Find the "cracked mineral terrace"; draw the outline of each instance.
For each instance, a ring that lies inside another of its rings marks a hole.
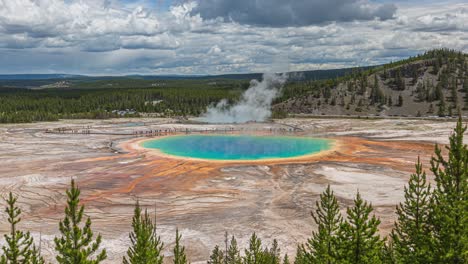
[[[127,249],[133,207],[137,198],[153,213],[156,207],[159,231],[165,244],[165,255],[170,256],[176,226],[180,228],[191,262],[207,260],[208,254],[215,244],[222,244],[225,231],[237,237],[241,246],[246,245],[250,234],[255,231],[266,242],[277,239],[284,253],[294,253],[296,243],[304,242],[315,227],[310,214],[320,193],[330,184],[341,202],[343,213],[358,189],[364,198],[372,202],[376,215],[382,219],[381,231],[384,236],[388,233],[395,219],[394,207],[403,197],[403,188],[414,169],[414,164],[419,154],[426,170],[436,142],[444,144],[455,125],[454,121],[328,119],[284,119],[271,123],[216,125],[181,124],[171,119],[120,119],[100,121],[79,120],[45,123],[0,125],[0,193],[4,198],[10,190],[19,196],[19,205],[23,211],[21,227],[32,232],[35,237],[42,233],[42,251],[50,260],[53,252],[53,238],[58,232],[58,222],[62,215],[66,199],[64,190],[69,186],[70,178],[75,178],[82,191],[82,201],[86,206],[86,214],[92,217],[95,232],[102,233],[109,257],[106,263],[118,263]],[[336,148],[323,154],[301,157],[296,159],[247,162],[233,162],[194,160],[164,156],[139,146],[142,140],[171,133],[184,133],[195,131],[199,133],[297,134],[332,138],[339,142]],[[5,233],[8,229],[5,214],[1,214],[0,232]]]

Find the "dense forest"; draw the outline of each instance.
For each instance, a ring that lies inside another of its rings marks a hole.
[[[397,219],[392,232],[388,237],[381,237],[378,230],[380,221],[373,213],[372,204],[363,200],[359,192],[355,195],[354,204],[346,210],[346,215],[341,214],[339,204],[330,186],[321,194],[312,215],[317,227],[308,240],[297,246],[296,256],[281,255],[280,247],[275,239],[269,246],[263,244],[260,238],[254,233],[251,237],[248,247],[241,251],[234,236],[230,237],[230,243],[224,247],[216,246],[211,253],[208,264],[278,264],[343,263],[364,264],[393,263],[423,264],[432,263],[448,263],[459,264],[468,262],[468,148],[463,143],[463,137],[466,130],[460,118],[446,148],[447,155],[443,155],[440,147],[436,146],[430,165],[430,171],[434,174],[435,186],[430,185],[421,163],[417,160],[415,170],[404,189],[404,201],[396,206]],[[99,263],[107,258],[106,250],[102,248],[102,238],[100,234],[93,235],[91,218],[84,218],[84,206],[80,204],[80,190],[72,179],[70,189],[66,190],[67,200],[63,218],[58,225],[59,235],[54,240],[57,263],[78,264]],[[189,264],[189,259],[182,244],[182,234],[177,230],[175,236],[175,245],[172,250],[173,256],[167,260],[163,254],[164,244],[158,234],[155,221],[147,210],[143,210],[137,202],[135,207],[130,237],[130,246],[122,260],[124,264],[130,263],[134,264],[171,262],[175,264]],[[10,233],[4,235],[6,241],[0,261],[1,264],[32,263],[46,263],[37,245],[28,231],[19,230],[17,226],[21,219],[21,211],[16,205],[17,197],[10,193],[5,211],[10,227]]]
[[[61,88],[57,89],[53,88],[37,90],[10,88],[0,88],[0,123],[14,123],[38,121],[54,121],[60,119],[88,118],[90,119],[126,116],[138,116],[138,114],[117,114],[116,111],[134,110],[138,113],[157,113],[161,116],[183,116],[188,115],[197,116],[205,110],[207,106],[224,98],[232,101],[239,97],[242,91],[248,87],[248,83],[231,81],[227,83],[213,83],[202,88],[201,84],[189,85],[184,82],[179,82],[167,87],[131,88],[71,88],[67,89]],[[83,83],[84,86],[92,85]]]

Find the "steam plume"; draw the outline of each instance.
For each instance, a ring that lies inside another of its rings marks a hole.
[[[250,87],[243,93],[239,102],[232,106],[229,106],[227,100],[223,99],[215,106],[208,107],[207,112],[200,117],[200,120],[210,123],[242,123],[250,121],[266,121],[271,115],[271,106],[274,99],[279,95],[282,88],[287,79],[287,74],[263,74],[263,81],[252,80],[250,83]]]

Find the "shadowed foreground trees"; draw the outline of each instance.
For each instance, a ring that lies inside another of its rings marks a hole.
[[[396,207],[397,219],[393,230],[388,238],[380,238],[378,231],[380,220],[373,215],[372,205],[363,199],[358,191],[351,207],[347,208],[345,218],[341,214],[340,206],[330,186],[321,194],[312,217],[318,227],[304,245],[298,245],[295,258],[290,259],[287,255],[281,256],[281,251],[277,240],[273,240],[270,248],[266,247],[256,233],[252,234],[247,248],[242,252],[234,236],[225,250],[215,245],[207,264],[290,264],[293,259],[295,264],[332,263],[360,264],[389,263],[419,264],[426,263],[446,263],[455,264],[468,263],[468,194],[467,185],[468,163],[468,148],[463,142],[463,136],[466,130],[460,117],[444,156],[441,148],[436,146],[434,156],[431,160],[431,170],[434,175],[436,185],[433,189],[428,183],[426,174],[419,159],[404,191],[404,200]],[[91,226],[91,219],[87,218],[84,225],[80,225],[83,217],[84,208],[79,199],[80,192],[72,179],[71,187],[66,193],[68,198],[64,218],[59,225],[61,236],[55,238],[55,242],[57,254],[56,258],[59,263],[82,264],[98,264],[107,258],[106,251],[100,249],[102,236],[98,235],[94,241]],[[124,264],[144,263],[161,264],[163,260],[163,243],[156,232],[156,222],[151,220],[147,210],[143,213],[137,201],[132,222],[133,231],[129,234],[131,245],[123,259]],[[17,200],[10,192],[7,202],[6,212],[10,228],[10,233],[5,235],[5,244],[0,260],[0,264],[40,264],[44,262],[29,233],[18,229],[21,211],[16,205]],[[182,236],[176,228],[175,245],[172,250],[172,263],[177,264],[185,264],[189,263],[182,240]]]

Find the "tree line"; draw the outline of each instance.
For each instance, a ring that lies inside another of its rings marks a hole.
[[[235,237],[226,238],[226,247],[214,246],[207,264],[281,264],[341,263],[352,264],[405,263],[412,264],[445,263],[457,264],[468,263],[468,188],[467,184],[468,166],[468,150],[462,139],[466,130],[460,117],[446,148],[447,155],[442,155],[443,149],[437,145],[430,163],[430,171],[434,174],[435,186],[430,185],[419,158],[416,163],[415,170],[404,189],[404,199],[396,208],[397,219],[389,237],[381,237],[378,230],[380,221],[373,213],[372,204],[364,200],[358,191],[355,197],[353,205],[346,209],[346,215],[341,214],[340,205],[330,186],[325,189],[316,203],[316,208],[311,214],[317,228],[306,242],[298,245],[295,256],[282,255],[277,241],[273,240],[272,245],[266,246],[254,232],[246,248],[242,250],[239,246]],[[67,203],[64,212],[64,217],[59,223],[60,234],[54,240],[57,262],[67,264],[97,264],[107,259],[107,251],[101,247],[102,239],[101,234],[93,235],[90,217],[84,217],[84,206],[80,204],[80,190],[72,179],[70,188],[66,191]],[[122,260],[123,264],[162,264],[165,259],[163,252],[164,244],[157,232],[156,220],[136,202],[132,224],[132,230],[129,235],[130,246]],[[6,242],[0,260],[0,264],[46,264],[30,233],[18,229],[21,211],[16,205],[17,199],[11,192],[6,200],[7,205],[5,209],[10,227],[10,232],[4,236]],[[183,244],[181,235],[177,229],[175,235],[175,245],[172,250],[172,263],[178,264],[190,263]]]
[[[207,106],[218,102],[223,99],[233,102],[238,98],[242,91],[239,87],[220,87],[216,86],[204,88],[196,87],[173,87],[125,88],[53,89],[34,90],[14,88],[0,88],[0,123],[20,123],[38,121],[55,121],[59,119],[75,119],[79,118],[92,119],[119,117],[112,111],[119,110],[133,109],[140,113],[159,113],[164,116],[197,116],[206,111]]]

